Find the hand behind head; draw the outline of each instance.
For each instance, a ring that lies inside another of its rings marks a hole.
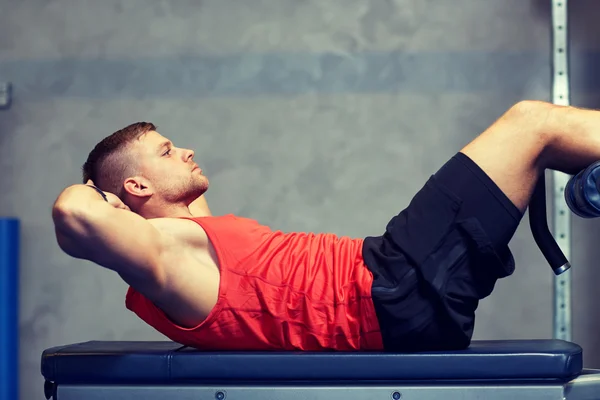
[[[130,211],[130,209],[127,205],[122,202],[120,198],[113,194],[109,192],[102,191],[106,197],[106,201],[115,208],[122,209]],[[93,186],[97,190],[101,191],[93,182],[91,179],[86,182],[86,185]]]

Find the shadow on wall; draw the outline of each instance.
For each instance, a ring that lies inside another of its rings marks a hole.
[[[600,257],[600,247],[597,243],[600,239],[600,219],[584,220],[572,214],[572,236],[570,261],[573,267],[571,271],[572,281],[572,340],[583,346],[585,354],[585,367],[600,367],[600,337],[597,333],[600,329],[600,314],[597,310],[597,304],[600,299],[597,288],[600,284],[600,268],[597,264]],[[600,38],[600,26],[597,22],[600,15],[600,2],[596,0],[573,0],[568,2],[569,64],[571,105],[579,107],[600,109]],[[552,24],[551,4],[550,0],[535,0],[537,15]]]

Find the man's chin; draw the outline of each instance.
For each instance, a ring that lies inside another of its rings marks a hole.
[[[204,179],[201,185],[199,185],[200,187],[199,189],[202,193],[203,194],[207,191],[210,185],[208,179]]]
[[[203,192],[203,193],[207,191],[210,185],[208,178],[203,175],[199,186]]]
[[[207,179],[203,180],[200,184],[195,185],[193,193],[193,195],[195,198],[199,197],[205,193],[206,193],[209,187],[209,183]]]

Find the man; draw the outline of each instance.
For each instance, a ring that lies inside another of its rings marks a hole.
[[[381,236],[361,239],[299,232],[285,233],[273,230],[252,220],[231,215],[212,216],[203,195],[210,184],[194,160],[194,151],[176,147],[147,122],[130,125],[101,141],[90,154],[83,168],[85,184],[69,186],[59,196],[52,209],[59,246],[69,255],[91,261],[118,273],[129,286],[125,305],[147,323],[176,342],[205,349],[278,350],[411,351],[464,348],[470,344],[478,301],[490,294],[497,279],[510,275],[514,269],[514,260],[508,246],[532,195],[533,188],[545,169],[554,169],[573,174],[600,158],[600,114],[594,111],[559,106],[537,101],[524,101],[513,106],[486,130],[452,158],[428,180],[404,211],[392,218]]]

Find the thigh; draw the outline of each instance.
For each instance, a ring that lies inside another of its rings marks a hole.
[[[479,300],[489,295],[498,279],[510,275],[514,269],[514,261],[507,244],[519,223],[519,214],[487,187],[490,183],[473,171],[476,165],[470,165],[457,154],[432,176],[410,202],[408,207],[390,220],[382,236],[364,238],[363,253],[365,263],[374,275],[372,295],[382,330],[384,344],[388,349],[419,350],[438,348],[459,348],[468,345],[472,336],[475,313]]]
[[[461,151],[475,161],[520,210],[524,211],[528,205],[536,183],[544,170],[540,167],[540,157],[543,153],[547,140],[543,138],[548,134],[542,126],[548,119],[552,105],[540,102],[522,102],[511,108],[481,134],[465,146]]]

